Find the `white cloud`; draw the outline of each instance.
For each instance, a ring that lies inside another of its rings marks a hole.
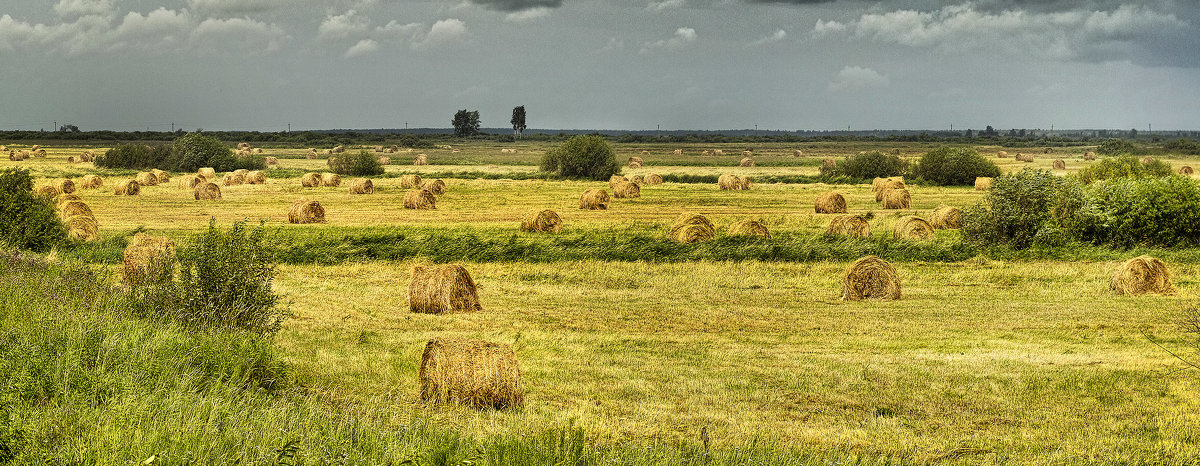
[[[682,27],[677,29],[671,38],[657,41],[644,43],[640,53],[648,53],[654,50],[662,49],[663,50],[677,50],[681,49],[687,45],[696,41],[698,36],[694,29],[687,27]]]
[[[344,57],[348,59],[370,54],[379,50],[379,43],[371,39],[363,39],[353,46],[351,47],[345,52]]]
[[[651,11],[661,11],[669,9],[673,9],[682,7],[686,5],[686,0],[664,0],[657,2],[652,2],[648,4],[647,9]]]
[[[828,85],[828,90],[832,92],[841,92],[861,90],[871,88],[886,87],[891,83],[887,77],[872,69],[856,66],[846,66],[837,74],[834,80]]]
[[[245,18],[217,19],[209,18],[198,24],[192,32],[190,41],[197,50],[208,52],[224,51],[233,49],[253,53],[272,52],[276,51],[290,38],[282,29],[277,26]]]
[[[786,39],[787,35],[786,30],[780,29],[770,35],[751,42],[751,46],[759,46],[777,42],[781,41]]]
[[[356,10],[352,9],[341,15],[329,15],[318,27],[318,33],[317,38],[321,40],[334,40],[343,39],[364,34],[369,30],[369,24],[367,18],[358,16]]]
[[[548,17],[552,11],[552,9],[547,7],[535,7],[535,8],[517,11],[509,13],[505,16],[505,21],[518,23],[531,21],[542,18]]]
[[[113,7],[111,0],[59,0],[53,7],[55,12],[62,18],[92,15],[108,15],[112,13]]]
[[[821,37],[843,32],[847,30],[847,25],[843,23],[831,20],[829,21],[823,21],[818,18],[813,30],[813,35],[817,37]]]
[[[610,37],[609,41],[607,42],[605,46],[599,49],[598,52],[607,52],[624,49],[624,40],[616,37]]]
[[[413,49],[424,49],[464,42],[470,36],[465,22],[455,18],[451,18],[437,21],[431,26],[430,31],[412,43]]]
[[[193,28],[191,19],[186,11],[167,10],[161,7],[144,15],[134,12],[130,12],[125,16],[120,24],[108,34],[107,49],[114,51],[127,49],[174,48],[183,44],[191,33]]]
[[[375,34],[381,37],[399,39],[411,39],[422,32],[423,26],[421,23],[413,23],[401,24],[394,20],[385,25],[375,28]]]
[[[201,12],[221,15],[255,13],[274,10],[287,6],[299,6],[306,0],[187,0],[187,4],[193,9]]]

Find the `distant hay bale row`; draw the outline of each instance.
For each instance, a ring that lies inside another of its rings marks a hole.
[[[677,218],[670,231],[669,235],[672,240],[682,243],[694,243],[709,240],[715,236],[715,229],[712,223],[705,216],[698,214],[690,214],[685,212]]]
[[[141,190],[141,186],[136,179],[126,179],[128,180],[119,181],[114,188],[114,195],[124,195],[131,196],[138,195]]]
[[[501,153],[508,153],[510,154],[518,152],[515,150],[517,149],[503,148],[501,149]]]
[[[606,190],[600,189],[587,189],[582,195],[580,201],[580,209],[591,210],[606,210],[610,202],[610,198]]]
[[[975,181],[974,188],[977,191],[986,191],[991,189],[993,178],[989,177],[977,177]]]
[[[1110,281],[1110,288],[1118,295],[1137,295],[1149,293],[1164,294],[1174,294],[1175,290],[1171,282],[1169,271],[1161,260],[1150,256],[1143,255],[1129,260],[1120,265]]]
[[[751,190],[752,182],[749,177],[741,177],[737,175],[729,174],[723,174],[718,179],[718,185],[721,190]]]
[[[176,253],[176,244],[168,238],[138,233],[132,237],[122,254],[122,274],[126,284],[135,285],[154,278],[163,273],[170,273]]]
[[[894,267],[888,262],[875,256],[866,256],[855,261],[850,267],[844,277],[842,297],[843,300],[858,300],[873,299],[896,300],[901,298],[901,287],[898,275]]]
[[[299,199],[292,204],[288,211],[288,222],[292,224],[302,224],[325,223],[325,210],[318,201],[306,199]]]
[[[739,163],[739,167],[753,167],[755,166],[754,162],[751,158],[747,157],[744,157]]]
[[[536,232],[559,233],[562,227],[562,221],[558,214],[552,210],[547,209],[543,210],[535,210],[528,213],[524,216],[520,229],[526,232]]]
[[[370,179],[362,178],[357,178],[350,181],[349,186],[349,193],[352,194],[361,194],[359,195],[373,194],[373,184]]]
[[[840,194],[836,192],[826,192],[818,195],[815,199],[814,204],[816,213],[825,214],[847,213],[847,206],[845,198]]]
[[[883,191],[882,200],[882,205],[884,209],[910,209],[911,197],[907,189],[899,188],[901,189],[888,189]]]
[[[509,345],[478,340],[442,338],[434,338],[428,342],[424,350],[418,374],[421,401],[433,404],[451,403],[468,406],[479,409],[501,409],[522,406],[524,399],[520,368],[514,352]]]
[[[961,210],[957,207],[941,205],[931,213],[929,223],[936,229],[959,229],[961,225]]]
[[[920,241],[931,239],[934,237],[934,230],[931,224],[924,219],[914,216],[906,216],[899,219],[894,227],[893,234],[895,239],[913,240]]]
[[[870,235],[870,227],[866,218],[861,215],[841,215],[832,219],[826,230],[826,234],[856,237],[866,237]]]
[[[1015,157],[1016,161],[1029,163],[1034,161],[1034,156],[1031,154],[1026,154],[1018,153]]]
[[[436,209],[436,197],[431,191],[423,189],[414,189],[406,192],[403,201],[405,209],[432,210]]]
[[[623,198],[627,199],[638,198],[640,197],[640,188],[637,184],[630,182],[623,182],[617,184],[613,189],[615,198]]]
[[[195,200],[222,200],[222,194],[219,186],[210,182],[200,182],[194,186],[193,191]]]
[[[729,236],[747,236],[768,239],[771,237],[769,231],[764,225],[757,221],[748,219],[737,222],[731,225],[728,230]]]

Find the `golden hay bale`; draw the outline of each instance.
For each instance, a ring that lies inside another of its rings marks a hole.
[[[414,189],[406,192],[404,199],[404,208],[409,209],[420,209],[429,210],[436,209],[436,198],[432,192],[422,189]]]
[[[822,160],[822,168],[826,170],[831,170],[836,168],[836,159],[827,157]]]
[[[648,150],[642,150],[641,153],[643,155],[649,155],[650,153],[650,151]],[[3,149],[1,148],[0,148],[1,151]]]
[[[41,149],[41,147],[42,146],[34,144],[30,149],[32,151],[36,151]]]
[[[79,187],[83,189],[95,189],[103,186],[103,182],[102,178],[96,175],[84,175],[80,183]]]
[[[1065,161],[1064,161],[1060,159],[1055,159],[1052,164],[1052,168],[1055,170],[1065,170],[1066,166]]]
[[[636,183],[629,182],[618,183],[614,188],[614,198],[640,198],[640,188]]]
[[[1151,164],[1155,162],[1155,158],[1148,156],[1141,158],[1142,165],[1143,164]]]
[[[222,184],[225,186],[232,186],[241,185],[245,182],[244,177],[245,176],[235,172],[231,172],[225,174],[222,179]]]
[[[320,174],[311,172],[304,174],[301,178],[301,183],[303,187],[319,187],[321,178]]]
[[[60,217],[64,218],[72,216],[81,215],[90,217],[94,217],[94,213],[87,204],[79,200],[66,200],[65,202],[61,202],[57,205],[60,212]]]
[[[681,149],[675,149],[673,152],[674,155],[681,155],[683,154],[683,150]]]
[[[80,159],[81,162],[93,162],[95,158],[95,154],[94,150],[86,150],[81,154]]]
[[[44,149],[39,149],[35,151],[34,152],[34,156],[38,157],[43,158],[47,157],[47,151]]]
[[[804,154],[800,149],[799,151],[798,149],[793,151],[793,157],[802,157],[805,155]]]
[[[234,174],[242,177],[244,182],[250,171],[247,169],[238,169],[231,172]]]
[[[409,189],[414,188],[420,188],[423,183],[420,175],[414,174],[410,174],[406,175],[401,175],[399,179],[401,188]]]
[[[705,216],[698,214],[692,214],[684,212],[675,221],[670,231],[669,235],[672,240],[683,243],[692,243],[704,241],[715,237],[715,229],[712,223]]]
[[[128,284],[136,284],[146,279],[148,275],[154,275],[167,272],[172,269],[176,251],[175,243],[168,238],[153,236],[139,233],[132,237],[123,253],[123,273],[124,281]]]
[[[637,162],[630,162],[627,167],[631,169],[637,169],[642,167],[642,164]]]
[[[753,183],[752,179],[746,176],[742,176],[744,177],[739,177],[739,185],[741,190],[750,190]]]
[[[238,150],[244,150],[249,148],[251,147],[250,143],[242,142],[237,144],[237,146],[236,146]]]
[[[384,150],[384,146],[380,146],[382,145],[378,146],[374,146],[376,147],[374,148],[375,152],[383,152]]]
[[[69,164],[70,163],[75,163],[75,157],[73,156],[69,156],[67,160]]]
[[[419,154],[418,156],[414,158],[413,166],[414,165],[428,165],[428,158],[426,154]]]
[[[901,189],[890,189],[883,191],[882,200],[882,205],[884,209],[906,209],[910,208],[911,197],[907,189],[899,188]]]
[[[706,150],[705,150],[700,154],[703,156],[708,156],[710,155],[710,151]]]
[[[1018,153],[1015,158],[1016,161],[1029,163],[1034,161],[1034,156],[1031,154],[1026,154]]]
[[[263,153],[263,149],[259,148],[256,148],[252,149],[252,152],[256,154],[261,154]]]
[[[1000,158],[1007,158],[1009,154],[1005,151],[1000,151],[997,153],[997,157]]]
[[[644,164],[644,161],[642,157],[636,156],[632,156],[626,161],[631,164],[634,163],[640,164],[638,165]]]
[[[929,222],[934,229],[956,229],[960,228],[961,222],[961,210],[957,207],[941,205],[931,213]]]
[[[197,185],[208,182],[202,176],[196,175],[184,175],[178,178],[178,186],[183,189],[194,190]]]
[[[157,169],[153,169],[149,172],[156,177],[158,183],[160,184],[169,182],[170,178],[169,173],[165,171]]]
[[[57,206],[61,210],[64,204],[74,201],[80,201],[82,200],[78,195],[74,194],[59,194],[55,199]]]
[[[290,207],[288,213],[288,222],[294,224],[302,224],[325,223],[325,210],[319,202],[307,199],[298,199]]]
[[[1053,148],[1048,147],[1044,149],[1044,153],[1047,154],[1053,153],[1055,152]]]
[[[847,206],[845,198],[840,193],[830,191],[820,194],[815,198],[814,205],[816,213],[827,214],[847,213]]]
[[[211,181],[216,178],[216,172],[214,168],[210,167],[203,167],[198,169],[197,174],[204,177],[206,180]]]
[[[902,189],[906,188],[904,178],[902,177],[875,178],[873,181],[872,185],[875,195],[876,202],[881,202],[883,198],[883,193],[890,189]]]
[[[418,313],[439,314],[455,312],[467,312],[478,311],[482,309],[476,293],[476,286],[467,270],[460,265],[449,264],[437,266],[414,266],[409,287],[410,311]]]
[[[158,183],[158,178],[151,173],[147,172],[141,172],[136,175],[136,179],[139,184],[144,187],[151,186],[156,186]]]
[[[638,185],[639,187],[646,183],[644,183],[644,178],[640,175],[632,175],[627,178],[629,178],[629,182]]]
[[[1150,256],[1143,255],[1124,262],[1115,272],[1110,282],[1110,288],[1119,295],[1138,295],[1147,293],[1166,294],[1174,294],[1175,290],[1170,279],[1170,272],[1161,260]]]
[[[663,180],[661,176],[656,174],[646,174],[643,179],[643,183],[647,185],[659,185],[663,183]]]
[[[728,230],[729,236],[749,236],[767,239],[770,235],[768,229],[758,221],[752,220],[742,220],[731,225]]]
[[[1095,152],[1093,152],[1089,151],[1084,154],[1083,158],[1088,161],[1092,161],[1096,159],[1096,155]]]
[[[882,299],[887,300],[901,299],[901,288],[898,275],[894,267],[890,263],[875,256],[866,256],[855,261],[848,270],[843,281],[842,300]]]
[[[219,186],[210,182],[203,182],[198,184],[193,188],[194,198],[196,200],[222,200],[222,194]]]
[[[755,166],[754,162],[751,158],[747,157],[746,157],[742,159],[741,160],[739,164],[740,167],[753,167]]]
[[[38,195],[49,198],[53,198],[61,194],[61,192],[56,186],[43,186],[38,188],[36,192]]]
[[[306,159],[311,160],[317,159],[319,155],[317,151],[314,149],[310,149],[310,150],[306,155]]]
[[[428,342],[424,350],[418,374],[421,401],[432,404],[458,404],[479,409],[502,409],[523,406],[524,398],[520,369],[513,349],[509,345],[469,339],[435,338]]]
[[[1187,165],[1183,166],[1178,169],[1178,173],[1184,175],[1192,175],[1194,172],[1193,168]]]
[[[391,163],[391,158],[387,156],[381,156],[377,157],[377,162],[381,165],[390,165]]]
[[[866,237],[870,235],[870,227],[866,218],[861,215],[841,215],[832,219],[826,230],[825,234],[858,237]]]
[[[582,195],[580,201],[580,209],[595,210],[606,210],[610,201],[607,191],[600,189],[588,189]]]
[[[610,176],[608,183],[610,188],[615,189],[616,185],[622,183],[630,181],[626,177],[619,175],[614,175]]]
[[[67,230],[69,239],[77,241],[92,241],[98,238],[98,224],[89,211],[89,215],[72,215],[64,216],[63,223]]]
[[[266,165],[278,165],[278,159],[275,157],[271,156],[267,156],[264,160]]]
[[[72,180],[68,179],[57,179],[53,181],[52,180],[52,184],[59,192],[67,194],[75,192],[76,188],[75,184]]]
[[[342,153],[345,151],[345,147],[343,145],[339,145],[334,147],[331,151],[334,153]]]
[[[993,179],[992,177],[977,177],[975,181],[974,188],[977,191],[985,191],[990,190],[992,185]]]
[[[245,182],[248,184],[264,184],[266,180],[266,177],[264,173],[260,171],[249,171],[245,176]]]
[[[742,183],[741,178],[736,175],[730,174],[722,174],[718,179],[718,185],[721,190],[738,190],[742,189]]]
[[[362,178],[351,179],[349,186],[349,194],[373,194],[373,184],[370,179]]]
[[[531,211],[525,215],[520,227],[521,231],[530,232],[537,232],[560,233],[562,226],[562,222],[560,217],[555,211],[546,209],[547,210],[537,210]]]
[[[934,230],[931,224],[924,219],[914,216],[906,216],[900,218],[895,225],[893,232],[895,239],[916,240],[925,240],[934,238]]]
[[[139,194],[141,186],[135,179],[127,179],[117,183],[114,190],[114,195],[127,195],[131,196]]]
[[[724,151],[721,149],[718,149],[714,150],[714,155],[718,156],[722,156],[724,155]]]
[[[446,190],[446,185],[444,181],[440,179],[435,179],[434,181],[427,183],[424,189],[428,190],[435,195],[441,195],[445,194]]]

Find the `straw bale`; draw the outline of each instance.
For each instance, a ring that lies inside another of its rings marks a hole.
[[[650,173],[652,174],[646,174],[643,179],[643,183],[647,185],[659,185],[663,183],[663,180],[661,176],[656,174]]]
[[[636,163],[640,165],[645,163],[642,157],[636,156],[632,156],[626,161],[629,163]]]
[[[882,192],[882,205],[884,209],[906,209],[910,208],[911,197],[907,189],[899,188],[901,189],[888,189]]]
[[[1083,158],[1088,161],[1092,161],[1096,159],[1096,155],[1095,152],[1094,152],[1089,151],[1084,154]]]
[[[975,181],[974,189],[977,191],[985,191],[990,190],[992,185],[993,179],[992,177],[977,177]]]
[[[165,171],[157,169],[153,169],[149,171],[155,177],[158,184],[166,183],[170,181],[170,174]]]
[[[459,404],[479,409],[501,409],[523,406],[524,398],[520,369],[513,349],[508,345],[477,340],[442,338],[434,338],[428,342],[423,353],[418,375],[421,401],[432,404]]]
[[[53,198],[61,194],[61,191],[57,187],[50,185],[42,186],[37,189],[36,193],[41,196],[49,198]]]
[[[630,180],[624,176],[620,175],[614,175],[616,174],[610,176],[610,178],[608,182],[610,189],[615,189],[616,186],[621,183],[627,182]]]
[[[669,234],[672,240],[683,243],[692,243],[704,241],[715,237],[715,229],[712,223],[704,216],[700,214],[695,214],[684,212],[674,222]]]
[[[114,189],[114,195],[130,195],[128,196],[139,195],[141,187],[137,180],[131,179],[127,179],[117,183]]]
[[[427,183],[424,188],[428,190],[435,195],[441,195],[445,194],[446,190],[446,185],[444,181],[440,179],[436,179],[431,182]]]
[[[830,170],[836,168],[836,159],[828,157],[822,160],[822,168],[826,170]]]
[[[84,241],[82,242],[92,241],[98,238],[98,223],[89,211],[89,215],[68,215],[63,217],[63,223],[67,230],[68,238],[75,241]]]
[[[1192,175],[1194,172],[1193,168],[1185,165],[1186,166],[1182,166],[1178,169],[1178,173],[1184,175]]]
[[[408,174],[406,175],[401,175],[399,179],[401,188],[409,189],[412,188],[420,188],[423,184],[422,179],[420,175],[414,174]]]
[[[898,275],[894,267],[890,263],[875,256],[866,256],[855,261],[848,270],[843,281],[842,300],[882,299],[887,300],[896,300],[901,298],[901,287]]]
[[[642,167],[642,164],[637,162],[630,162],[627,167],[631,169],[638,169]]]
[[[580,209],[595,210],[606,210],[610,201],[607,191],[600,189],[588,189],[582,195],[580,201]]]
[[[225,174],[222,179],[222,184],[225,186],[232,186],[241,185],[245,183],[244,175],[235,172],[231,172]]]
[[[1155,162],[1155,158],[1148,156],[1141,158],[1141,162],[1144,164],[1151,164]]]
[[[197,175],[183,175],[177,178],[178,186],[183,189],[194,190],[197,185],[207,182],[204,177]]]
[[[718,179],[718,185],[721,190],[742,190],[742,185],[741,178],[736,175],[730,174],[722,174]]]
[[[906,216],[900,218],[895,225],[893,230],[894,238],[908,240],[927,240],[934,238],[934,230],[931,224],[924,219],[914,216]]]
[[[74,193],[76,189],[75,183],[70,179],[65,178],[61,179],[57,179],[52,181],[52,185],[60,192],[65,194]]]
[[[216,177],[216,172],[214,168],[210,167],[203,167],[199,168],[197,174],[204,177],[208,181],[213,181]]]
[[[325,210],[318,201],[301,198],[295,201],[288,210],[288,222],[292,224],[301,224],[326,223],[325,214]]]
[[[956,229],[960,228],[961,222],[961,210],[957,207],[941,205],[932,212],[929,220],[932,227],[936,229]]]
[[[173,269],[173,264],[176,253],[176,247],[174,242],[168,238],[138,233],[131,238],[123,253],[122,261],[123,265],[122,273],[125,283],[132,285],[140,283],[149,277],[164,273],[170,273]]]
[[[764,225],[757,221],[748,219],[737,222],[731,225],[728,230],[729,236],[751,236],[766,239],[770,238],[769,230]]]
[[[1052,162],[1052,168],[1055,170],[1066,170],[1066,166],[1065,161],[1060,159],[1057,159]]]
[[[883,192],[889,189],[903,189],[906,187],[904,179],[901,175],[900,177],[875,178],[872,183],[872,187],[875,194],[876,202],[881,202],[883,198]]]
[[[381,156],[377,157],[377,162],[381,165],[390,165],[391,163],[391,157],[387,156]]]
[[[793,157],[803,157],[804,155],[804,153],[800,150],[798,149],[793,151]]]
[[[414,266],[409,287],[409,295],[410,311],[417,313],[439,314],[459,312],[470,312],[482,310],[476,291],[476,286],[469,272],[459,264]]]
[[[616,185],[613,189],[615,198],[640,198],[640,189],[637,184],[630,182],[624,182]]]
[[[371,180],[366,178],[357,178],[351,180],[349,184],[349,194],[373,194],[373,184]]]
[[[1139,295],[1148,293],[1161,294],[1174,294],[1176,290],[1173,286],[1170,277],[1170,272],[1161,260],[1150,256],[1144,255],[1127,260],[1119,266],[1110,281],[1110,287],[1117,295]]]
[[[740,167],[753,167],[755,166],[754,162],[751,158],[747,157],[746,157],[742,159],[741,160],[739,164]]]
[[[830,191],[820,194],[815,198],[814,205],[816,213],[825,214],[842,214],[847,213],[847,206],[845,198],[839,193]]]
[[[1014,159],[1020,162],[1024,162],[1029,163],[1034,161],[1034,156],[1031,154],[1027,154],[1017,153]]]
[[[560,233],[562,226],[562,221],[558,214],[552,210],[547,209],[543,210],[533,210],[526,214],[521,224],[520,231],[531,232],[537,232]]]
[[[194,199],[199,200],[222,200],[222,194],[219,186],[210,182],[203,182],[197,184],[193,189]]]
[[[425,154],[419,154],[418,156],[414,158],[413,166],[414,165],[428,165],[428,156]]]
[[[248,184],[264,184],[266,180],[265,174],[261,171],[249,171],[245,176],[245,182]]]
[[[142,187],[155,186],[158,184],[158,178],[153,174],[149,172],[139,172],[136,176],[136,180]]]
[[[319,187],[321,180],[321,175],[313,172],[305,173],[301,178],[301,183],[303,187]]]
[[[999,151],[997,154],[997,158],[1006,158],[1010,155],[1005,151]]]
[[[714,151],[714,155],[718,156],[722,156],[724,155],[724,151],[721,149],[715,149]]]
[[[275,157],[271,156],[267,156],[264,160],[266,165],[278,165],[278,159]]]
[[[866,218],[862,215],[840,215],[832,219],[826,230],[826,234],[856,237],[866,237],[870,235],[870,226]]]
[[[79,215],[91,217],[95,215],[88,205],[80,200],[60,200],[58,207],[60,211],[60,217],[65,218],[71,216]]]
[[[404,199],[404,208],[409,209],[416,209],[429,210],[436,209],[436,198],[432,192],[422,189],[414,189],[406,192]]]

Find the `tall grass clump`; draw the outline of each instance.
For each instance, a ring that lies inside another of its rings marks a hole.
[[[1148,163],[1144,163],[1134,156],[1126,154],[1115,157],[1105,158],[1096,163],[1081,170],[1076,175],[1082,183],[1089,184],[1097,181],[1121,178],[1152,178],[1176,176],[1168,163],[1157,160]]]
[[[52,200],[33,194],[33,180],[28,170],[14,168],[0,169],[0,244],[12,247],[40,252],[45,252],[58,245],[65,243],[67,239],[67,230],[57,215]]]
[[[878,177],[883,178],[903,175],[907,169],[907,163],[898,156],[875,151],[848,156],[833,167],[821,165],[820,173],[825,176],[839,176],[869,180]]]
[[[585,135],[570,138],[559,147],[551,149],[544,155],[540,165],[542,171],[555,173],[561,176],[571,178],[584,178],[594,180],[607,180],[613,175],[619,173],[620,167],[617,162],[612,148],[604,138],[599,136]]]
[[[357,155],[346,155],[330,159],[329,162],[330,169],[337,174],[347,176],[373,176],[382,175],[385,170],[375,155],[365,150],[361,150]]]
[[[995,177],[1000,175],[1000,169],[991,161],[970,148],[944,146],[933,150],[923,155],[912,171],[916,178],[928,181],[940,185],[950,185],[967,186],[972,185],[977,177]]]

